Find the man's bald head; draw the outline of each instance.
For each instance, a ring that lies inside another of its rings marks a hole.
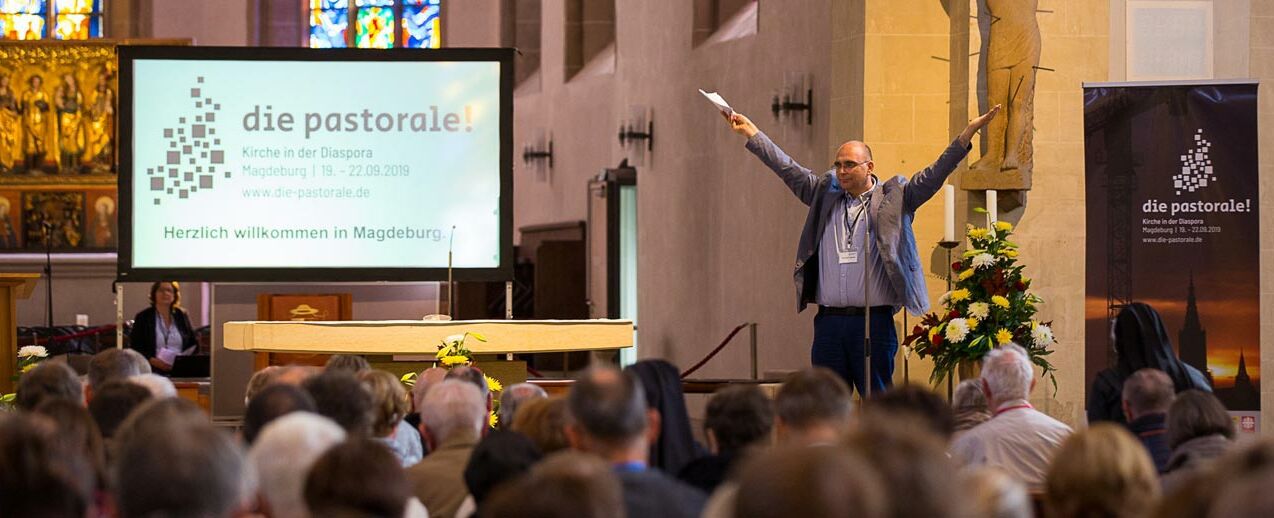
[[[848,151],[858,155],[866,161],[872,160],[872,152],[870,147],[864,142],[856,140],[851,140],[843,143],[838,149],[838,158],[842,151]]]
[[[868,191],[873,186],[871,176],[874,169],[874,164],[870,148],[862,141],[853,140],[844,143],[837,150],[836,161],[833,166],[837,181],[842,188],[849,193],[856,196]]]

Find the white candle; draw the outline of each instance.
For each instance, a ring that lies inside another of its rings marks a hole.
[[[998,221],[998,206],[997,191],[993,190],[986,190],[986,208],[989,220],[992,223]]]
[[[944,204],[944,229],[943,240],[947,242],[952,242],[956,240],[955,235],[955,195],[954,186],[948,184],[943,186]]]

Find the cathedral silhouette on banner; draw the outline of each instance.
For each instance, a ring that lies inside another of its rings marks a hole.
[[[1207,359],[1208,347],[1206,330],[1203,326],[1199,315],[1193,280],[1191,275],[1188,289],[1187,304],[1184,324],[1178,335],[1178,347],[1181,360],[1205,373],[1210,383],[1214,383],[1213,374],[1208,368]],[[1233,386],[1214,389],[1216,395],[1231,411],[1259,411],[1260,396],[1259,391],[1259,381],[1253,381],[1247,371],[1244,348],[1240,345],[1240,356]]]

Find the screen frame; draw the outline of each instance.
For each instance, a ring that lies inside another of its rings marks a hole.
[[[376,49],[323,49],[267,47],[128,46],[118,48],[119,66],[117,129],[118,155],[119,245],[117,259],[117,282],[151,282],[164,280],[218,282],[290,282],[405,281],[509,281],[513,279],[513,72],[514,48]],[[497,62],[500,66],[499,93],[499,143],[500,208],[499,265],[487,268],[388,268],[384,267],[294,268],[265,267],[224,268],[166,267],[133,267],[133,211],[134,142],[133,125],[135,62],[140,60],[247,61]]]

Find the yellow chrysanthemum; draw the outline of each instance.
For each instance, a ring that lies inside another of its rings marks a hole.
[[[1019,253],[1016,249],[1004,249],[1000,252],[1003,257],[1014,258],[1018,257]]]
[[[461,356],[457,356],[454,355],[450,356],[445,356],[440,359],[441,363],[446,366],[450,367],[451,366],[467,364],[469,361],[467,357]]]
[[[484,374],[488,385],[491,392],[499,392],[503,390],[502,384],[499,381],[492,377]]]
[[[936,326],[932,328],[931,327],[928,333],[928,338],[930,342],[931,342],[938,333],[938,331],[939,331],[937,326]]]
[[[966,320],[969,330],[975,330],[981,322],[976,318],[967,318]]]
[[[33,369],[37,366],[37,363],[32,363],[22,367],[20,372],[25,373]]]
[[[496,428],[498,424],[498,416],[494,411],[489,414],[489,428]]]
[[[992,303],[1003,308],[1009,308],[1010,304],[1007,298],[999,295],[991,296]]]
[[[998,221],[994,223],[994,226],[997,231],[1004,232],[1010,231],[1013,229],[1013,225],[1011,223],[1004,221]]]
[[[984,228],[979,228],[975,227],[968,230],[967,236],[972,239],[979,240],[986,239],[989,235],[989,231]]]
[[[975,271],[974,269],[966,269],[960,273],[957,277],[957,281],[964,281],[974,275]]]
[[[951,292],[951,297],[950,297],[953,302],[958,302],[967,299],[970,295],[970,290],[962,288]]]
[[[1009,331],[1005,329],[1001,329],[996,332],[995,338],[998,344],[1005,344],[1011,342],[1013,338],[1013,334]]]

